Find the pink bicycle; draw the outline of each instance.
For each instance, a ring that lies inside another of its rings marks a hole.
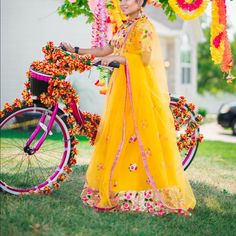
[[[76,140],[76,135],[71,127],[74,123],[69,121],[73,119],[77,126],[77,134],[86,135],[83,131],[86,123],[88,124],[86,113],[79,109],[76,101],[72,99],[69,103],[69,107],[71,110],[70,118],[60,104],[56,103],[51,106],[47,106],[38,98],[44,93],[48,92],[52,77],[51,75],[44,74],[31,68],[29,74],[29,84],[30,98],[33,102],[21,101],[17,98],[14,103],[15,105],[10,108],[6,106],[1,114],[1,161],[0,188],[5,191],[12,194],[45,193],[49,193],[53,188],[57,189],[60,184],[71,171],[71,166],[76,163],[76,152],[75,146],[78,142]],[[201,135],[199,135],[199,130],[200,116],[196,116],[193,109],[192,104],[187,104],[183,97],[179,98],[171,97],[170,107],[173,113],[176,122],[177,140],[182,158],[183,168],[186,170],[191,163],[197,151],[199,141],[201,141]],[[113,62],[106,68],[118,68],[120,64]],[[100,62],[92,64],[92,61],[88,62],[83,62],[89,64],[88,70],[92,65],[101,67]],[[99,124],[99,116],[94,114],[97,124]],[[60,79],[69,83],[63,75]],[[96,130],[93,130],[93,140],[96,136]],[[96,122],[91,120],[88,122]]]

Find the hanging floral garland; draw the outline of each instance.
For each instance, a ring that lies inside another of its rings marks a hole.
[[[227,28],[226,13],[226,5],[225,0],[212,0],[212,13],[211,36],[211,47],[210,47],[212,59],[215,64],[221,64],[221,72],[227,73],[226,79],[227,83],[231,83],[235,78],[231,73],[233,63],[232,54],[226,28]],[[209,0],[168,0],[170,5],[173,9],[181,18],[185,20],[189,20],[194,19],[200,16],[205,10],[208,4]]]
[[[212,58],[215,64],[220,64],[221,66],[221,71],[229,74],[226,77],[227,83],[232,83],[233,79],[235,79],[235,77],[231,74],[232,64],[233,66],[232,52],[230,46],[230,44],[227,33],[226,7],[225,0],[212,0],[212,14],[211,35],[211,49],[210,47]]]
[[[90,8],[93,13],[94,17],[94,21],[92,25],[92,42],[91,40],[92,47],[97,48],[103,47],[107,45],[109,38],[108,32],[110,31],[111,25],[110,27],[108,20],[107,22],[108,17],[108,13],[106,7],[106,0],[89,0],[88,3]],[[110,76],[110,71],[109,69],[103,68],[98,67],[99,75],[98,81],[102,81],[99,86],[103,85],[99,92],[101,93],[99,94],[106,94],[107,88],[107,80]],[[94,84],[97,85],[97,83]]]
[[[203,14],[207,7],[209,2],[209,0],[168,0],[168,1],[170,5],[177,15],[179,15],[182,19],[187,20],[191,20],[196,18]]]
[[[108,0],[106,6],[108,12],[109,18],[108,16],[107,22],[111,24],[112,26],[112,34],[111,36],[115,34],[120,26],[122,25],[123,20],[126,20],[126,16],[123,14],[121,9],[117,0]]]

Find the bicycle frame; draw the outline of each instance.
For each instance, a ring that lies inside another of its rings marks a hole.
[[[47,137],[47,136],[52,134],[51,130],[53,126],[55,119],[59,109],[59,105],[57,104],[56,104],[53,109],[51,116],[51,117],[47,126],[44,123],[46,119],[47,115],[47,114],[42,115],[42,117],[40,119],[38,124],[33,132],[27,141],[25,147],[24,146],[24,151],[31,155],[38,151]],[[80,126],[80,130],[83,126],[84,122],[84,117],[81,111],[79,110],[75,101],[72,101],[70,104],[71,107],[73,112],[72,113],[78,125],[79,124]],[[42,128],[44,131],[43,135],[41,137],[38,142],[37,142],[33,148],[30,148],[30,146],[34,140],[35,138],[39,133]],[[39,76],[38,75],[37,80],[40,80],[45,81],[45,78],[43,76]],[[34,95],[33,99],[36,100],[38,99]],[[65,79],[68,81],[69,81],[69,79]],[[47,81],[49,80],[47,77]]]

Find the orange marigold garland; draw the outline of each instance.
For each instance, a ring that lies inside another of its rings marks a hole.
[[[63,182],[72,171],[71,167],[76,164],[76,160],[75,156],[79,153],[75,146],[79,143],[75,136],[76,135],[88,136],[90,145],[94,145],[101,117],[96,114],[92,114],[88,112],[82,112],[84,119],[84,123],[80,128],[72,114],[72,110],[70,106],[71,101],[79,102],[79,97],[74,89],[69,82],[64,80],[66,76],[76,70],[81,72],[90,69],[89,62],[95,58],[91,55],[87,55],[80,57],[76,55],[66,53],[59,49],[54,47],[52,42],[49,42],[43,49],[45,56],[45,61],[33,61],[31,68],[42,73],[48,74],[52,76],[48,83],[49,84],[47,93],[42,93],[39,97],[40,101],[47,107],[52,107],[61,100],[65,106],[64,110],[67,115],[67,122],[70,127],[69,129],[69,133],[71,137],[72,149],[68,164],[64,168],[64,172],[59,175],[57,180],[53,182],[51,187],[47,185],[44,189],[40,189],[35,193],[42,194],[40,193],[50,194],[53,189],[58,189],[60,186],[60,182]],[[178,141],[178,145],[180,152],[183,148],[188,149],[195,145],[197,141],[202,141],[203,136],[199,135],[196,140],[192,140],[192,136],[198,128],[202,118],[199,114],[194,121],[188,123],[191,113],[195,108],[194,104],[188,104],[188,110],[184,110],[180,109],[186,104],[186,100],[183,96],[178,99],[177,106],[172,109],[175,120],[176,131],[184,124],[188,124],[186,130],[185,134],[180,135]],[[15,109],[19,109],[25,105],[32,106],[33,104],[32,95],[30,91],[30,83],[29,81],[25,83],[25,88],[22,93],[23,100],[15,99],[13,104],[6,103],[0,114],[2,119],[7,113],[11,112]],[[27,76],[29,77],[29,72],[27,72]]]
[[[39,97],[39,101],[47,107],[52,107],[60,101],[64,103],[65,107],[64,110],[67,114],[67,120],[69,127],[70,125],[69,131],[71,138],[72,149],[68,164],[64,168],[64,172],[60,174],[57,180],[53,182],[51,187],[47,186],[43,189],[39,189],[34,193],[42,194],[40,193],[50,194],[53,189],[58,189],[60,186],[60,182],[64,181],[72,171],[71,167],[76,164],[76,160],[75,156],[79,153],[75,146],[78,144],[78,139],[74,136],[79,134],[80,128],[77,124],[72,114],[72,110],[70,107],[70,102],[73,101],[77,103],[80,101],[76,91],[69,82],[64,80],[66,77],[74,71],[78,71],[81,72],[92,69],[90,65],[95,56],[89,55],[80,56],[76,54],[70,54],[54,46],[52,42],[49,42],[42,50],[45,58],[43,61],[35,61],[30,65],[32,70],[52,76],[48,83],[48,89],[46,93],[42,93]],[[0,114],[2,119],[7,113],[11,112],[15,109],[20,109],[23,105],[33,106],[32,95],[30,91],[30,74],[28,70],[26,74],[29,80],[29,81],[25,82],[25,87],[22,93],[23,100],[15,99],[13,104],[6,103]],[[91,139],[90,143],[93,143],[94,136],[91,132],[97,129],[97,125],[91,125],[87,124],[88,128],[84,128],[84,134],[88,134]],[[92,115],[88,112],[87,117],[91,116],[93,121],[97,115]]]
[[[212,58],[215,64],[220,64],[221,66],[221,71],[227,73],[226,79],[227,83],[232,83],[233,79],[235,79],[235,77],[231,74],[231,70],[233,65],[232,52],[230,46],[230,44],[227,33],[226,7],[226,5],[225,0],[212,0],[212,14],[211,35],[211,49],[210,47]]]
[[[79,132],[80,135],[88,137],[90,139],[89,141],[90,145],[94,145],[95,139],[97,134],[97,130],[100,122],[101,117],[100,116],[96,114],[92,114],[88,112],[83,112],[84,120],[85,122],[82,128]]]
[[[190,103],[186,104],[186,99],[184,96],[180,96],[177,102],[176,101],[176,106],[171,106],[172,113],[174,117],[176,131],[180,130],[182,126],[186,126],[184,133],[180,134],[177,140],[177,144],[180,152],[184,149],[188,151],[191,148],[195,146],[197,142],[202,142],[203,140],[203,135],[199,133],[195,140],[193,136],[198,129],[203,119],[201,115],[198,114],[195,118],[196,119],[189,122],[191,115],[194,111],[196,106],[192,103]],[[187,108],[188,109],[183,109],[183,107]]]

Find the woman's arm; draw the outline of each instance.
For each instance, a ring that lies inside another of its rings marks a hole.
[[[88,54],[92,54],[96,57],[102,57],[107,56],[113,53],[113,49],[111,47],[107,46],[106,47],[100,48],[94,48],[84,49],[80,48],[78,54],[81,55]]]
[[[104,46],[106,47],[98,48],[91,48],[85,49],[79,48],[79,50],[78,54],[81,55],[88,54],[92,54],[96,57],[103,57],[113,53],[113,49],[109,46]],[[68,43],[62,42],[61,45],[63,45],[67,50],[68,51],[73,53],[75,52],[75,48],[73,47]]]

